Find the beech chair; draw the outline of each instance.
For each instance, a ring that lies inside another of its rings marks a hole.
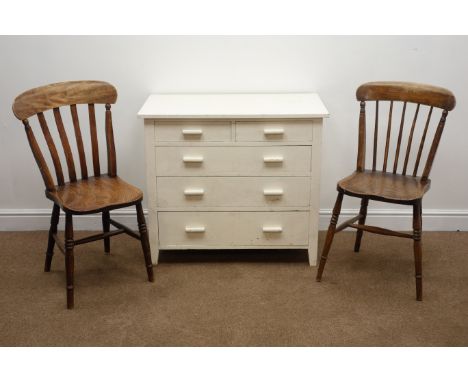
[[[422,284],[422,249],[421,245],[422,217],[422,198],[429,189],[430,185],[429,175],[444,128],[448,112],[454,108],[456,103],[454,95],[446,89],[422,84],[399,82],[372,82],[361,85],[357,90],[356,96],[360,105],[358,150],[356,172],[338,182],[337,187],[338,194],[327,233],[317,273],[316,280],[320,282],[335,233],[349,227],[357,230],[354,248],[359,253],[363,231],[380,234],[412,239],[414,248],[416,288],[416,299],[421,302],[423,293]],[[413,206],[413,230],[412,234],[371,226],[365,224],[369,199],[370,200]],[[366,168],[366,101],[375,101],[375,112],[372,165],[371,169]],[[384,102],[388,104],[388,119],[383,156],[382,170],[377,169],[377,159],[379,128],[379,110]],[[361,198],[360,213],[337,227],[338,220],[344,195]],[[392,168],[388,159],[391,144],[392,122],[392,113],[398,102],[401,106],[402,112]],[[414,163],[413,171],[409,170],[410,157],[417,119],[423,108],[428,110],[416,156],[412,156]],[[442,109],[441,117],[435,129],[432,142],[428,149],[427,158],[424,167],[420,166],[423,152],[429,131],[430,122],[434,109]],[[405,122],[405,113],[409,104],[413,104],[415,110],[410,129],[403,161],[399,161]],[[421,176],[417,176],[419,168],[423,168]]]
[[[74,306],[74,246],[98,240],[104,240],[104,252],[110,254],[110,236],[125,233],[139,240],[143,250],[148,280],[153,283],[153,271],[147,230],[141,202],[143,198],[141,190],[125,182],[117,176],[117,167],[110,105],[116,103],[117,91],[110,83],[96,81],[73,81],[52,84],[29,90],[18,96],[13,103],[13,113],[24,125],[28,141],[46,187],[45,196],[54,203],[53,205],[44,270],[49,273],[55,244],[65,255],[66,274],[67,308],[71,310]],[[73,227],[73,215],[95,214],[102,213],[103,233],[74,240]],[[107,148],[107,174],[101,174],[95,110],[95,104],[105,104],[105,132]],[[87,105],[89,116],[90,137],[92,150],[93,176],[88,173],[86,158],[78,115],[77,104]],[[59,109],[69,105],[80,165],[81,179],[78,178],[70,144]],[[110,211],[127,206],[136,206],[139,234],[122,224],[110,218]],[[28,119],[36,115],[47,145],[55,170],[57,185],[53,179]],[[44,113],[51,110],[53,114],[67,165],[69,182],[65,181],[64,173],[57,148],[50,132]],[[65,214],[65,241],[63,242],[57,237],[57,228],[61,208]],[[111,225],[118,229],[111,231]]]

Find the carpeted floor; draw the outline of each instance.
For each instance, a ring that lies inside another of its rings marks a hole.
[[[77,247],[75,258],[75,310],[65,310],[64,258],[57,249],[50,274],[42,272],[47,232],[30,232],[0,233],[0,345],[5,346],[468,346],[468,233],[423,233],[424,302],[415,301],[412,244],[410,240],[364,234],[361,254],[352,252],[354,237],[352,233],[342,233],[336,237],[324,275],[322,283],[315,283],[315,269],[308,266],[305,251],[179,252],[162,254],[162,261],[155,269],[155,284],[146,283],[142,252],[137,241],[125,236],[112,238],[112,254],[107,257],[103,254],[101,241]],[[324,236],[321,232],[321,247]]]

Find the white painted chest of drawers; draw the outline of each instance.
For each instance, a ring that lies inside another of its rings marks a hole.
[[[308,249],[310,265],[316,265],[317,249],[321,131],[323,120],[329,114],[317,94],[309,93],[292,94],[154,94],[149,97],[137,115],[144,119],[147,181],[147,201],[149,209],[149,231],[153,262],[157,263],[159,250],[183,249],[298,248]]]

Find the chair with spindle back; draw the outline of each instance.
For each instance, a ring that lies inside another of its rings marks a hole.
[[[74,246],[103,239],[105,252],[110,253],[110,237],[118,234],[125,233],[139,240],[142,246],[149,281],[153,282],[153,273],[148,235],[141,203],[143,195],[139,189],[125,182],[117,176],[116,157],[110,104],[115,104],[117,97],[116,89],[108,83],[97,81],[73,81],[48,85],[26,91],[17,97],[13,104],[13,114],[23,122],[29,143],[45,184],[45,196],[54,203],[53,207],[44,270],[49,273],[55,244],[65,254],[66,274],[67,308],[72,309],[74,305]],[[73,234],[73,215],[93,214],[102,212],[103,233],[75,240]],[[95,104],[105,104],[105,132],[107,148],[107,174],[101,174],[98,145]],[[90,134],[92,151],[93,176],[89,176],[77,108],[78,104],[88,105]],[[110,211],[115,209],[136,205],[139,234],[122,224],[110,218]],[[74,158],[59,108],[69,106],[80,164],[81,180],[77,177]],[[57,184],[55,183],[32,129],[29,118],[36,115],[43,134],[55,169]],[[44,113],[52,109],[68,170],[69,182],[66,182],[57,148],[50,132]],[[63,243],[57,236],[57,228],[61,208],[65,214],[65,240]],[[111,231],[111,224],[118,229]]]
[[[349,227],[357,230],[355,241],[354,251],[359,253],[363,231],[380,234],[413,239],[416,283],[416,299],[422,301],[422,254],[421,241],[422,219],[422,199],[430,186],[429,175],[443,131],[447,115],[455,106],[455,96],[449,91],[442,88],[420,84],[400,82],[375,82],[363,84],[357,89],[356,96],[360,105],[358,150],[356,172],[338,182],[337,188],[338,194],[322,252],[316,280],[320,282],[335,233]],[[368,204],[369,200],[373,200],[413,206],[413,233],[409,234],[373,226],[365,225]],[[375,101],[375,119],[374,126],[372,168],[366,170],[366,101]],[[389,110],[382,170],[377,169],[378,132],[379,128],[379,105],[385,102],[389,102]],[[359,214],[336,227],[344,195],[361,198],[361,205]],[[388,156],[391,143],[392,114],[396,103],[402,104],[402,114],[396,144],[393,167],[388,167]],[[413,171],[410,175],[408,166],[418,115],[423,108],[427,108],[427,115],[414,163]],[[428,149],[427,158],[424,167],[420,167],[422,155],[427,138],[431,117],[435,108],[443,110],[431,143]],[[410,129],[403,162],[399,162],[400,152],[405,122],[405,115],[408,103],[416,106]],[[417,176],[419,168],[423,168],[421,176]],[[401,174],[398,170],[398,163],[402,164]]]

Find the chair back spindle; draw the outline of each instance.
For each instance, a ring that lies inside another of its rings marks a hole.
[[[111,104],[106,104],[105,130],[106,134],[107,153],[108,173],[109,176],[116,176],[117,172],[116,165],[116,156],[114,140],[112,123],[111,108]]]
[[[358,148],[357,167],[358,171],[364,171],[365,167],[366,142],[366,121],[365,102],[361,102],[360,105],[359,129],[358,142]]]
[[[73,124],[75,135],[76,143],[79,155],[81,175],[82,180],[88,178],[86,159],[82,137],[76,104],[72,104],[74,105],[70,105],[70,108]]]
[[[74,162],[73,157],[67,135],[64,127],[59,108],[58,107],[53,109],[54,116],[59,135],[65,155],[69,176],[70,183],[71,182],[77,181]]]
[[[455,106],[455,97],[451,92],[443,88],[413,83],[399,82],[375,82],[363,84],[359,87],[356,93],[357,99],[360,103],[358,161],[356,171],[365,171],[365,105],[367,101],[376,101],[375,116],[375,124],[373,141],[372,171],[376,171],[377,163],[379,109],[383,101],[388,101],[389,105],[388,121],[383,162],[382,171],[387,172],[392,132],[392,119],[396,102],[402,104],[402,110],[399,129],[395,145],[395,152],[392,173],[397,175],[401,152],[405,149],[401,149],[405,128],[405,121],[408,104],[415,105],[415,110],[408,136],[401,172],[402,175],[407,175],[417,123],[418,116],[422,107],[427,107],[429,111],[416,155],[412,176],[416,177],[418,172],[425,143],[428,133],[431,118],[434,108],[442,109],[442,115],[434,134],[421,177],[421,181],[428,179],[443,131],[447,115]]]
[[[401,119],[400,126],[396,148],[395,156],[394,161],[393,173],[396,174],[397,170],[401,143],[403,131],[405,117],[406,111],[407,102],[404,102],[403,107],[402,115]]]
[[[108,83],[99,81],[71,81],[47,85],[24,92],[16,98],[13,104],[13,112],[17,118],[23,122],[28,140],[30,146],[44,181],[47,190],[52,192],[56,187],[46,162],[28,119],[36,114],[49,151],[55,171],[58,186],[65,186],[65,181],[62,166],[57,148],[48,126],[44,113],[52,110],[68,171],[69,182],[74,182],[78,181],[73,154],[59,107],[69,106],[73,126],[81,173],[81,179],[88,179],[88,173],[85,152],[77,108],[79,104],[88,105],[90,131],[94,176],[101,176],[99,157],[98,139],[95,109],[95,104],[105,104],[105,133],[107,146],[108,176],[117,176],[115,146],[114,141],[112,119],[110,105],[116,102],[117,96],[116,89]]]
[[[385,151],[384,156],[383,171],[386,172],[387,166],[388,155],[390,142],[391,131],[392,121],[393,105],[393,101],[391,101],[390,104],[387,129],[386,140]]]
[[[378,128],[379,108],[379,102],[377,99],[376,104],[375,121],[374,136],[373,155],[373,159],[372,170],[375,171],[376,169],[377,154],[378,136]]]

